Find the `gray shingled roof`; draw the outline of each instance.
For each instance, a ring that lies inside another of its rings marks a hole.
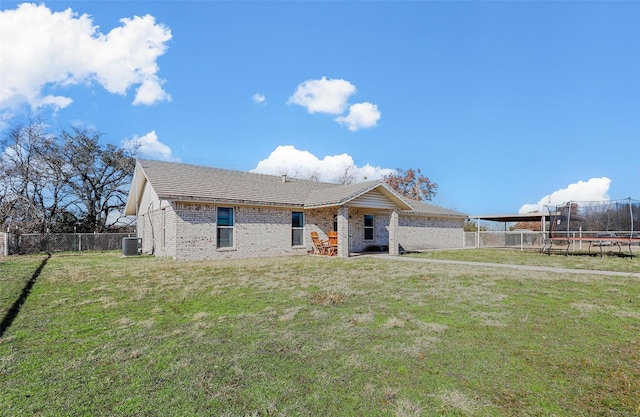
[[[307,207],[314,208],[341,205],[374,189],[378,189],[401,208],[415,208],[402,211],[408,213],[467,217],[463,214],[428,204],[406,199],[398,194],[382,181],[374,181],[345,185],[290,178],[283,181],[282,177],[178,163],[147,160],[137,160],[137,167],[146,178],[161,199],[183,201],[199,201],[276,206]],[[127,205],[127,212],[135,212],[135,202],[139,196],[133,198],[134,186],[132,188]],[[143,178],[134,178],[135,182]]]
[[[224,202],[233,202],[249,204],[279,205],[290,206],[302,206],[309,195],[314,191],[327,188],[336,188],[335,184],[289,178],[284,183],[283,177],[177,163],[146,160],[139,160],[138,164],[158,195],[161,199]]]
[[[424,214],[447,217],[462,217],[467,218],[467,214],[462,213],[457,211],[448,209],[438,206],[418,201],[403,198],[412,206],[413,210],[405,210],[401,213],[410,214]]]

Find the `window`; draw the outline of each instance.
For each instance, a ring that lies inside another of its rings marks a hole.
[[[372,215],[364,215],[364,240],[374,240],[374,216]]]
[[[303,239],[304,233],[304,212],[292,212],[292,246],[302,246],[304,243]]]
[[[216,244],[218,248],[225,247],[233,247],[233,229],[234,223],[233,208],[222,207],[218,207],[217,212],[217,233]]]

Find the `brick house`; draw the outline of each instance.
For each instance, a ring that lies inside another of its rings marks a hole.
[[[142,241],[143,253],[183,260],[274,256],[306,254],[313,249],[309,233],[316,230],[324,240],[328,231],[338,231],[338,256],[344,257],[371,248],[388,248],[391,255],[403,250],[417,250],[431,248],[457,248],[462,246],[465,214],[404,198],[382,181],[375,181],[343,185],[176,163],[145,160],[138,160],[136,166],[124,214],[137,216],[137,235]]]

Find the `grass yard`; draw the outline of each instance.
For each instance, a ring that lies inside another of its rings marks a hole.
[[[640,273],[640,247],[633,247],[634,257],[623,257],[617,256],[618,250],[608,247],[601,258],[599,253],[590,255],[585,253],[564,255],[564,253],[555,252],[550,255],[543,254],[538,250],[528,250],[522,251],[515,249],[477,249],[432,251],[411,254],[405,256],[424,258],[479,262],[487,262],[505,264],[554,267],[577,269],[615,271]],[[629,249],[625,248],[627,254]]]
[[[13,416],[197,416],[436,416],[640,416],[640,278],[525,271],[486,267],[405,262],[361,257],[341,259],[314,256],[234,261],[183,262],[145,257],[121,258],[118,252],[0,257],[0,320],[5,316],[39,267],[45,264],[24,304],[0,340],[0,415]],[[489,251],[463,251],[459,253],[434,252],[424,256],[482,258],[488,261],[594,268],[592,259]],[[614,262],[606,267],[638,269],[638,259],[593,258],[593,262]]]

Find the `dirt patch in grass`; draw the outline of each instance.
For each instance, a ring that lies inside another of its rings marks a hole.
[[[313,294],[310,298],[312,304],[324,306],[336,306],[345,303],[345,296],[341,294],[332,292],[330,293],[319,293]]]

